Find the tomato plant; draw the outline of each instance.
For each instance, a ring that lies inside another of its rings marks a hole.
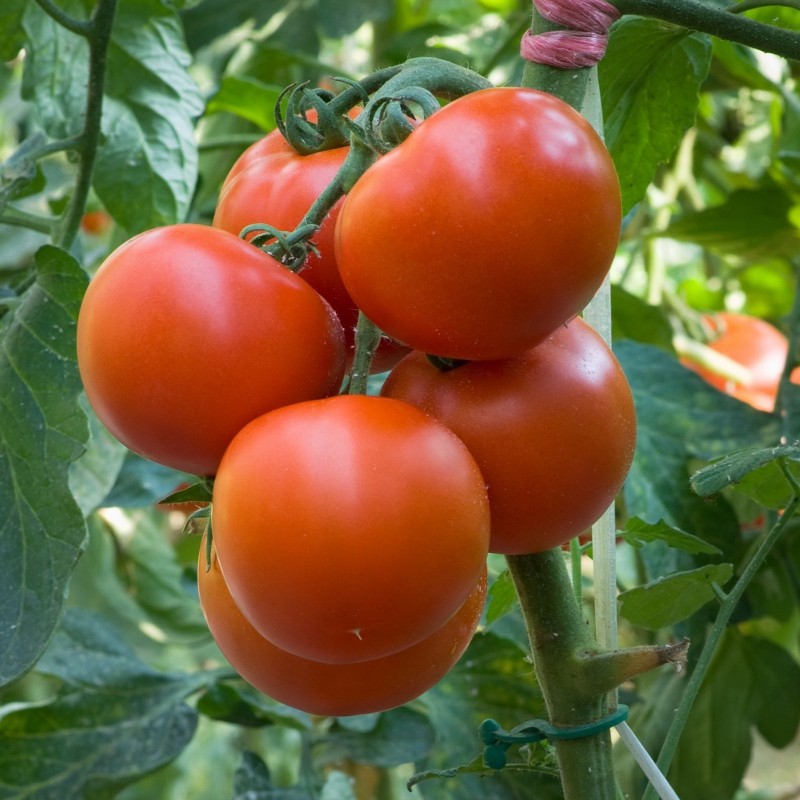
[[[356,663],[330,664],[299,657],[281,649],[265,638],[250,624],[233,600],[213,549],[209,566],[206,561],[205,548],[201,546],[198,567],[198,586],[202,608],[210,629],[222,653],[247,681],[272,698],[312,714],[336,716],[371,713],[393,708],[416,698],[440,680],[460,658],[469,643],[481,617],[486,591],[486,570],[455,614],[438,629],[416,644],[384,657]]]
[[[214,537],[222,568],[233,597],[253,626],[277,646],[302,657],[333,663],[354,662],[377,658],[413,645],[440,628],[463,603],[482,572],[488,545],[489,511],[483,477],[468,450],[447,428],[408,404],[385,398],[346,395],[279,408],[253,421],[236,436],[225,453],[216,478],[212,516]]]
[[[760,410],[772,412],[788,351],[788,343],[785,336],[776,328],[765,321],[753,316],[730,312],[720,312],[705,318],[715,333],[707,345],[710,349],[727,357],[747,370],[748,380],[740,381],[719,374],[700,364],[687,355],[682,358],[684,365],[696,372],[714,387]],[[792,376],[793,381],[800,373],[796,372]]]
[[[383,395],[405,400],[433,415],[456,433],[474,455],[487,481],[491,508],[491,551],[512,554],[537,552],[557,546],[586,530],[608,507],[623,484],[633,456],[636,429],[633,399],[622,369],[602,339],[578,317],[526,353],[513,359],[467,363],[448,371],[440,371],[420,351],[405,357],[390,373],[382,389]]]
[[[502,358],[522,353],[579,312],[599,287],[614,257],[620,229],[620,197],[616,175],[608,152],[587,122],[569,106],[553,97],[531,89],[502,88],[477,91],[455,101],[424,121],[403,143],[372,165],[351,190],[340,213],[336,231],[336,254],[343,282],[358,305],[377,326],[410,347],[447,357],[463,359]]]
[[[107,258],[88,287],[80,312],[77,334],[78,364],[88,399],[105,426],[129,448],[150,459],[184,471],[205,475],[214,474],[227,444],[248,421],[273,408],[296,401],[325,396],[339,389],[344,367],[343,330],[328,304],[310,287],[270,257],[229,233],[205,226],[186,224],[153,229],[129,240]]]

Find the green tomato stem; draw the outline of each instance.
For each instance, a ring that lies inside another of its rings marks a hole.
[[[108,49],[118,0],[100,0],[87,27],[89,32],[85,34],[89,43],[89,73],[84,123],[76,149],[79,163],[75,187],[54,243],[65,249],[70,248],[77,234],[86,205],[101,132],[102,111]]]
[[[691,30],[705,33],[790,59],[800,60],[800,33],[776,27],[741,16],[734,12],[746,10],[740,7],[724,9],[696,0],[610,0],[623,15],[637,15],[656,18]]]
[[[87,39],[91,37],[92,33],[92,23],[73,17],[55,4],[52,0],[34,0],[42,9],[46,13],[60,25],[70,31]]]
[[[782,515],[763,540],[731,590],[725,597],[688,681],[656,762],[661,774],[666,774],[671,764],[691,710],[720,641],[733,612],[752,580],[779,539],[800,505],[800,491],[792,475],[781,462],[782,469],[795,494]],[[658,796],[651,783],[643,796],[643,800],[657,800]]]

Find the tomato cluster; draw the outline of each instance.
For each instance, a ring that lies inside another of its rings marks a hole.
[[[299,276],[236,234],[253,222],[291,230],[344,163],[348,147],[301,157],[274,133],[245,152],[225,181],[212,226],[184,224],[141,233],[110,255],[90,285],[78,321],[78,358],[88,398],[106,426],[130,448],[161,463],[214,478],[210,562],[202,548],[197,578],[203,610],[222,652],[246,679],[269,695],[312,713],[341,715],[381,710],[410,700],[438,681],[463,653],[478,624],[486,589],[486,552],[521,554],[557,547],[590,526],[614,499],[630,466],[635,440],[635,415],[629,387],[608,345],[577,315],[605,277],[615,249],[620,223],[619,191],[610,157],[591,127],[570,107],[547,95],[527,89],[488,89],[457,99],[418,125],[404,142],[376,161],[330,211]],[[378,358],[380,368],[393,365],[380,396],[338,394],[359,308],[393,340]]]

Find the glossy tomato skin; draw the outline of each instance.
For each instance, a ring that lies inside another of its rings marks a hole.
[[[612,160],[598,136],[576,111],[556,98],[531,89],[495,88],[475,92],[455,101],[421,123],[403,143],[372,165],[349,193],[338,219],[336,234],[337,259],[344,284],[363,312],[388,335],[418,350],[456,359],[496,359],[519,355],[577,314],[595,293],[610,266],[617,245],[621,221],[619,188]]]
[[[382,657],[415,644],[442,626],[460,607],[482,573],[489,541],[489,508],[483,476],[466,448],[451,431],[409,404],[384,398],[345,395],[281,408],[246,425],[229,446],[216,477],[212,515],[214,540],[225,577],[238,606],[257,630],[281,648],[305,658],[328,663],[352,663]]]
[[[290,231],[296,228],[319,195],[333,179],[349,152],[348,146],[303,156],[298,154],[287,145],[282,149],[273,144],[270,156],[253,159],[231,179],[227,179],[217,205],[213,221],[214,226],[238,235],[249,224],[264,222],[280,230]],[[339,200],[333,207],[313,239],[319,255],[311,253],[299,274],[332,305],[344,326],[348,352],[352,351],[358,309],[342,283],[334,253],[334,230],[343,200]],[[384,338],[376,355],[372,372],[385,371],[409,350]],[[267,149],[266,142],[261,149]]]
[[[90,283],[79,314],[77,337],[78,363],[88,399],[104,425],[126,446],[147,458],[190,473],[212,476],[230,440],[247,422],[265,412],[285,404],[332,394],[338,390],[344,369],[344,338],[340,323],[327,303],[304,282],[266,255],[235,236],[207,226],[184,224],[155,229],[134,237],[111,254]]]
[[[751,382],[747,385],[730,380],[723,376],[706,369],[687,358],[682,359],[682,363],[699,374],[714,387],[760,410],[767,411],[773,410],[780,380],[788,351],[788,340],[779,330],[765,321],[748,315],[730,312],[720,312],[713,315],[706,315],[706,320],[717,335],[707,344],[711,349],[729,358],[750,370]]]
[[[299,657],[277,647],[255,630],[236,605],[227,587],[213,550],[210,570],[206,564],[205,548],[201,547],[198,569],[198,586],[202,608],[212,634],[223,654],[246,681],[273,699],[311,714],[340,716],[378,712],[399,706],[417,697],[437,683],[456,663],[468,645],[480,620],[486,592],[485,571],[460,608],[443,626],[415,645],[382,658],[351,664],[328,664]]]
[[[616,358],[595,331],[578,317],[522,356],[506,360],[467,363],[445,373],[438,370],[418,351],[405,358],[390,372],[381,393],[410,402],[446,424],[465,443],[475,457],[487,481],[492,517],[491,552],[510,554],[533,553],[556,547],[588,529],[613,501],[623,483],[632,460],[636,436],[635,413],[630,389]]]
[[[234,163],[223,182],[220,192],[221,195],[236,177],[253,163],[262,158],[277,154],[291,154],[295,151],[277,128],[255,142],[244,150]]]

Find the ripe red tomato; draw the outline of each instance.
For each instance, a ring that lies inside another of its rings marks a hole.
[[[763,320],[747,315],[729,312],[720,312],[713,315],[707,315],[706,320],[717,333],[717,337],[708,343],[709,348],[727,357],[749,370],[751,380],[746,383],[738,382],[713,372],[685,356],[681,360],[683,364],[694,371],[716,388],[762,411],[773,411],[780,380],[788,351],[788,340],[779,330]],[[793,373],[792,380],[798,379],[798,373]]]
[[[109,256],[89,285],[80,311],[77,333],[78,364],[88,399],[102,422],[122,443],[145,457],[180,470],[203,475],[213,475],[230,440],[248,421],[280,405],[328,395],[338,390],[344,369],[344,341],[340,323],[327,303],[303,281],[257,249],[231,234],[206,226],[187,224],[154,229],[132,238]]]
[[[369,713],[391,709],[414,699],[433,686],[454,666],[468,645],[479,622],[485,598],[486,584],[485,570],[463,604],[443,626],[418,643],[385,657],[351,664],[328,664],[299,657],[279,648],[256,631],[236,605],[226,584],[213,549],[210,569],[206,566],[205,548],[201,547],[198,565],[198,586],[202,608],[211,632],[223,654],[244,679],[273,699],[312,714],[338,716]]]
[[[487,480],[491,512],[491,552],[510,554],[538,552],[555,547],[584,531],[599,518],[620,490],[632,460],[635,443],[635,413],[631,393],[620,365],[598,334],[578,317],[536,347],[513,359],[467,363],[447,372],[438,371],[419,351],[405,357],[390,373],[381,393],[414,404],[447,425],[468,446]]]
[[[108,212],[102,209],[84,212],[81,221],[81,226],[82,230],[91,235],[100,235],[106,232],[113,222]]]
[[[270,156],[253,160],[230,181],[230,175],[216,207],[213,225],[237,235],[249,224],[264,222],[280,230],[292,231],[300,222],[318,196],[332,180],[349,152],[348,146],[302,156],[287,146],[273,152]],[[344,326],[348,353],[352,351],[358,309],[342,283],[334,252],[334,231],[342,200],[336,203],[313,239],[320,255],[311,253],[299,274],[331,304]],[[386,370],[409,350],[384,338],[371,369],[375,372]]]
[[[496,359],[521,354],[578,313],[600,286],[614,256],[621,223],[620,194],[612,160],[597,134],[576,111],[558,99],[530,88],[491,88],[462,97],[424,121],[405,141],[370,167],[351,190],[340,213],[336,233],[337,260],[342,278],[354,301],[374,323],[392,337],[418,350],[458,359]]]
[[[447,428],[407,403],[378,397],[345,395],[283,407],[251,422],[235,438],[224,455],[215,482],[212,516],[214,539],[222,569],[234,599],[254,627],[277,646],[301,657],[329,663],[352,663],[382,657],[414,645],[441,627],[461,606],[482,573],[489,541],[489,508],[483,476],[465,446]]]

